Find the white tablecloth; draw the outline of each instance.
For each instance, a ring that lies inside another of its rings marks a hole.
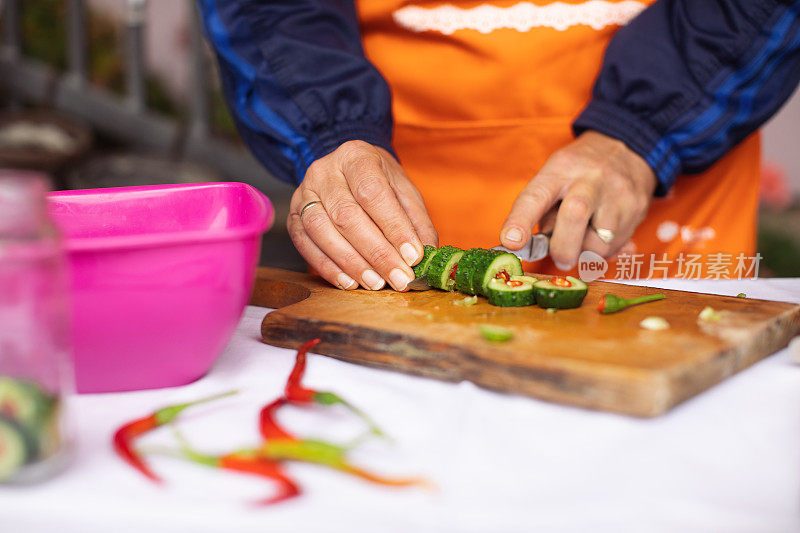
[[[241,394],[187,413],[180,426],[198,448],[220,452],[257,442],[256,415],[260,405],[278,395],[294,360],[294,352],[259,343],[259,326],[266,309],[249,307],[224,354],[206,378],[185,387],[133,393],[79,396],[73,403],[79,439],[75,461],[66,473],[40,486],[0,488],[0,530],[4,533],[56,532],[107,533],[154,531],[194,532],[371,532],[394,531],[492,532],[499,531],[782,533],[800,532],[800,367],[781,351],[657,419],[644,420],[562,406],[478,389],[470,383],[451,384],[356,366],[317,355],[310,356],[306,384],[339,392],[370,413],[395,438],[391,443],[371,441],[354,453],[355,461],[384,473],[423,474],[436,483],[437,491],[385,488],[311,465],[292,464],[289,469],[306,491],[302,497],[274,507],[252,508],[247,502],[268,495],[273,487],[263,480],[184,463],[167,457],[153,459],[154,468],[168,480],[162,488],[148,482],[113,454],[109,437],[120,424],[160,406],[234,388]],[[664,281],[659,286],[731,295],[744,291],[751,297],[800,302],[800,279],[728,282]],[[281,413],[284,423],[302,434],[345,440],[360,429],[342,410],[292,410]],[[141,441],[148,447],[170,444],[173,435],[167,428]]]

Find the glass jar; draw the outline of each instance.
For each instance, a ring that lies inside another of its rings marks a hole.
[[[68,297],[68,283],[65,269],[66,261],[59,236],[47,214],[48,179],[41,174],[24,171],[0,170],[0,483],[33,481],[49,477],[66,464],[71,447],[64,407],[64,398],[74,392],[74,373],[71,360]]]

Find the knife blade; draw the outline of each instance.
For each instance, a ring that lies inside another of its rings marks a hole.
[[[416,278],[407,285],[407,289],[414,291],[425,291],[431,289],[427,282],[426,276],[424,275]]]
[[[549,252],[549,244],[551,233],[538,233],[533,235],[529,241],[519,250],[510,250],[500,245],[492,248],[514,254],[522,261],[537,261],[547,256]]]
[[[529,241],[520,250],[512,251],[500,245],[493,248],[495,250],[499,250],[514,254],[523,261],[537,261],[547,256],[549,252],[549,244],[551,233],[538,233],[533,235]],[[409,290],[418,291],[425,291],[431,288],[428,284],[425,276],[420,276],[411,281],[407,286]]]

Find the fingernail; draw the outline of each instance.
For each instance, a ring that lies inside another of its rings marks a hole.
[[[518,228],[512,228],[506,232],[505,237],[507,241],[514,242],[521,242],[523,238],[523,232]]]
[[[389,277],[391,283],[396,290],[401,291],[405,289],[411,280],[405,272],[399,268],[395,268],[390,272]]]
[[[415,247],[410,243],[403,243],[400,247],[400,251],[401,255],[406,263],[410,266],[414,266],[419,258],[419,254]]]
[[[555,266],[560,270],[563,271],[568,271],[572,269],[574,265],[572,265],[567,263],[563,263],[556,261],[554,261]]]
[[[345,273],[340,273],[337,277],[337,282],[338,286],[342,289],[349,289],[357,282]]]
[[[362,280],[365,285],[372,290],[380,290],[385,285],[385,281],[373,270],[366,270],[362,275]]]

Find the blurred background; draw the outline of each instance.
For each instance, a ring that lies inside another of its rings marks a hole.
[[[267,193],[277,210],[275,227],[264,237],[261,265],[304,271],[305,265],[286,234],[285,221],[292,188],[270,176],[255,160],[240,141],[221,94],[213,58],[202,36],[194,0],[0,0],[2,34],[0,48],[0,166],[46,170],[52,175],[57,188],[85,188],[166,183],[237,180],[249,183]],[[760,276],[800,276],[800,97],[798,93],[764,129],[764,159],[759,230],[759,251],[763,257]]]

